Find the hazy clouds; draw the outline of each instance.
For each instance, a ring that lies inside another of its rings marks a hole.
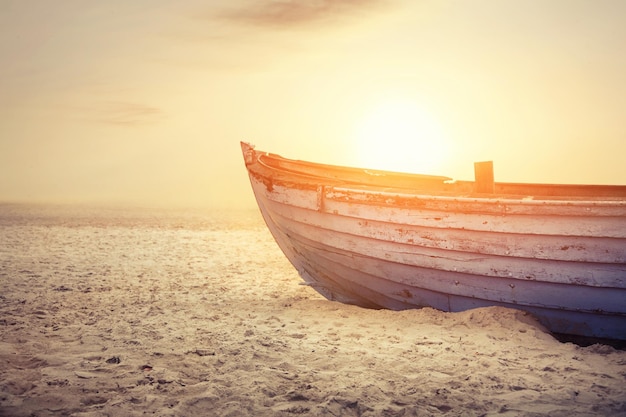
[[[155,0],[85,2],[73,0],[0,2],[0,176],[0,200],[136,201],[140,203],[232,205],[254,203],[241,159],[239,140],[250,140],[262,149],[292,157],[337,163],[354,163],[354,147],[361,144],[353,133],[366,124],[370,110],[388,99],[414,100],[444,125],[455,150],[444,173],[459,179],[472,178],[471,161],[487,159],[498,160],[498,180],[515,181],[625,182],[623,111],[626,105],[625,1],[605,0],[600,8],[585,1],[520,2],[512,0],[482,0],[478,2],[389,0],[189,0],[174,2]],[[405,147],[388,147],[401,154]]]
[[[221,17],[231,21],[237,23],[273,28],[290,28],[300,26],[324,23],[334,23],[344,19],[355,19],[361,17],[366,13],[383,10],[391,5],[390,0],[314,0],[292,1],[286,0],[280,1],[275,0],[271,1],[257,1],[251,2],[227,9],[220,13]]]
[[[142,126],[156,123],[162,120],[165,116],[164,112],[157,107],[141,103],[120,101],[106,101],[94,103],[93,106],[84,110],[84,115],[87,120],[110,125],[129,127]]]

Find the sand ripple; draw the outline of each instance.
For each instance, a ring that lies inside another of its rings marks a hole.
[[[209,416],[274,415],[351,416],[582,416],[626,415],[626,353],[601,344],[585,348],[556,341],[525,313],[501,308],[488,308],[453,314],[427,309],[398,312],[368,310],[327,301],[303,284],[271,239],[256,212],[234,213],[27,207],[0,205],[0,416]]]

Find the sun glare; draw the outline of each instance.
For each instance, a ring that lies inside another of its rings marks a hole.
[[[365,114],[355,131],[355,156],[359,164],[364,167],[374,168],[395,171],[431,174],[439,174],[447,153],[447,142],[442,127],[435,117],[414,101],[403,99],[382,101]]]

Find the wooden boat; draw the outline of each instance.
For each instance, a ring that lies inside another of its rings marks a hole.
[[[403,309],[427,306],[451,312],[486,306],[504,306],[528,311],[553,333],[626,341],[626,186],[525,184],[493,182],[493,170],[476,163],[477,181],[453,181],[448,177],[410,174],[335,166],[294,160],[255,150],[253,146],[242,142],[242,151],[254,193],[265,222],[281,249],[305,281],[329,299],[374,308]]]

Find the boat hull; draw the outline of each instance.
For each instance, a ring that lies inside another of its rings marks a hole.
[[[582,336],[626,340],[626,204],[620,193],[596,197],[535,198],[506,196],[458,195],[452,192],[444,177],[403,176],[395,173],[376,172],[372,181],[367,171],[287,160],[278,156],[256,151],[246,143],[242,145],[252,187],[263,218],[279,246],[304,280],[328,299],[375,308],[403,309],[427,306],[452,312],[493,305],[522,309],[532,314],[552,332]],[[454,185],[465,192],[469,184]],[[414,180],[415,189],[404,184]]]

